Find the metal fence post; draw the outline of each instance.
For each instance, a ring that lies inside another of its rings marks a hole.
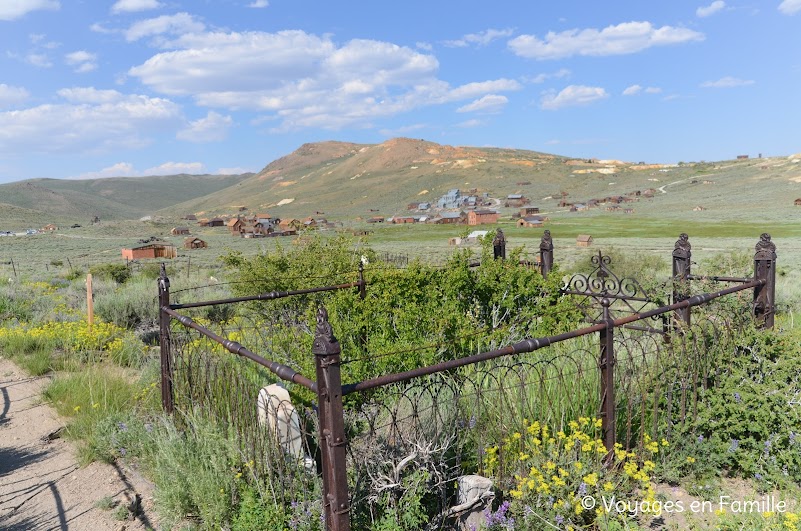
[[[673,304],[687,299],[689,295],[687,291],[687,283],[691,268],[691,246],[687,233],[681,233],[678,240],[676,241],[672,255],[673,272]],[[690,307],[675,310],[675,318],[677,323],[680,322],[689,327],[691,319]]]
[[[344,430],[344,418],[340,369],[340,357],[341,349],[328,320],[327,310],[322,306],[318,309],[316,332],[312,350],[315,357],[318,392],[319,440],[322,458],[323,490],[323,508],[327,531],[350,531],[349,501],[346,464],[346,442]]]
[[[614,327],[609,308],[612,302],[605,297],[601,302],[603,309],[603,319],[607,326],[599,332],[600,346],[599,362],[601,385],[600,391],[602,428],[604,445],[610,453],[614,450],[616,439],[616,423],[614,377],[615,355],[614,350]]]
[[[765,284],[754,288],[754,317],[762,329],[773,328],[775,312],[775,289],[776,261],[777,257],[775,244],[771,242],[771,236],[767,233],[763,233],[755,247],[754,266],[754,278],[758,280],[765,280]]]
[[[553,244],[550,232],[551,231],[546,229],[543,234],[540,244],[540,265],[541,273],[544,278],[547,278],[553,267],[553,263],[554,259],[553,254]]]
[[[506,241],[505,236],[502,229],[497,229],[496,234],[493,240],[493,250],[494,258],[496,259],[501,258],[499,259],[505,260],[506,256]]]
[[[161,369],[161,383],[162,403],[163,409],[168,413],[172,415],[174,408],[173,383],[171,361],[170,330],[170,316],[161,309],[170,305],[170,282],[166,272],[166,265],[162,262],[160,268],[160,273],[158,281],[159,297],[159,323],[160,333],[159,337]]]
[[[359,289],[359,294],[360,300],[364,301],[366,298],[366,284],[364,276],[364,258],[359,261],[358,271]],[[367,346],[367,338],[366,323],[361,328],[359,335],[359,341],[361,348],[366,350]]]

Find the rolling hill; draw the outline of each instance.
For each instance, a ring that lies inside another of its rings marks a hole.
[[[0,185],[0,202],[24,209],[26,219],[37,210],[47,222],[85,221],[96,214],[105,219],[134,219],[151,214],[176,219],[190,212],[201,217],[237,214],[243,205],[252,213],[265,211],[276,217],[308,217],[322,211],[330,220],[347,221],[406,213],[408,203],[424,201],[433,203],[449,189],[457,188],[475,195],[488,194],[494,207],[501,207],[508,194],[523,194],[550,217],[591,220],[598,216],[624,216],[623,209],[616,209],[601,201],[599,207],[572,213],[559,202],[580,203],[616,196],[637,197],[624,205],[634,215],[620,222],[675,220],[706,222],[762,220],[787,222],[801,213],[801,208],[792,205],[795,198],[801,198],[801,155],[672,165],[635,163],[612,160],[578,159],[526,150],[448,146],[417,139],[397,138],[378,144],[359,144],[334,141],[305,144],[297,150],[268,164],[259,173],[234,176],[201,176],[183,175],[74,181],[43,179]],[[517,209],[501,208],[505,216]]]
[[[793,206],[793,200],[801,195],[801,155],[716,162],[701,162],[670,165],[635,163],[611,160],[577,159],[525,150],[445,146],[421,140],[399,138],[372,145],[332,142],[305,144],[294,152],[271,163],[259,172],[228,188],[177,205],[161,212],[193,212],[204,216],[234,214],[236,205],[245,205],[252,211],[268,211],[273,216],[302,218],[322,211],[329,219],[352,220],[378,215],[391,216],[406,212],[407,203],[423,201],[434,203],[449,189],[456,188],[502,200],[509,194],[519,193],[531,198],[533,204],[555,215],[576,215],[558,206],[561,200],[576,203],[650,190],[650,198],[644,195],[628,206],[639,216],[673,219],[689,218],[697,221],[733,219],[745,220],[767,215],[783,220],[801,210]],[[623,215],[601,208],[577,213],[589,217],[597,215]]]
[[[185,200],[206,195],[231,186],[250,176],[246,175],[220,176],[180,175],[145,177],[127,177],[81,180],[36,179],[0,185],[0,201],[9,207],[0,210],[0,220],[19,220],[20,213],[9,208],[24,209],[25,219],[33,218],[37,220],[34,227],[46,222],[67,223],[86,222],[95,216],[105,219],[136,219]]]

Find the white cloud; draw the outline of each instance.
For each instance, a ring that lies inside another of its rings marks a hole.
[[[269,6],[269,4],[268,0],[255,0],[246,7],[253,8],[264,8]]]
[[[180,162],[175,162],[169,161],[158,166],[146,169],[141,174],[145,176],[162,175],[189,174],[203,174],[206,172],[203,164],[199,162],[192,162],[188,163]]]
[[[465,128],[469,128],[478,127],[484,125],[485,121],[484,123],[482,120],[475,119],[471,119],[471,120],[464,121],[457,124],[456,123],[456,127]]]
[[[575,55],[586,56],[601,56],[631,54],[653,47],[703,40],[704,34],[689,29],[666,26],[656,28],[649,22],[626,22],[599,30],[594,28],[569,30],[558,33],[550,32],[542,40],[533,35],[522,35],[510,40],[508,44],[514,53],[522,57],[541,60],[567,58]]]
[[[639,94],[644,91],[647,94],[658,94],[662,92],[662,89],[658,87],[649,87],[643,88],[640,84],[635,84],[625,88],[621,95],[627,96],[631,96]]]
[[[380,41],[357,39],[337,45],[327,36],[318,36],[297,30],[274,33],[255,32],[237,33],[210,32],[187,34],[162,44],[170,49],[153,56],[142,64],[131,68],[127,73],[152,89],[165,94],[193,97],[198,104],[210,107],[271,113],[259,119],[265,121],[276,120],[274,131],[296,130],[307,127],[318,127],[335,130],[347,126],[368,126],[374,120],[426,106],[473,99],[523,88],[518,81],[503,79],[469,83],[454,87],[436,77],[439,64],[434,56],[411,48]]]
[[[412,132],[429,127],[425,124],[410,124],[412,125],[403,126],[393,129],[382,129],[378,131],[382,136],[389,137],[395,137],[407,135]]]
[[[60,89],[57,93],[59,96],[70,102],[76,103],[99,104],[106,104],[118,102],[126,98],[123,94],[115,90],[99,90],[92,87],[75,87],[71,88]]]
[[[157,176],[181,174],[205,174],[206,172],[204,164],[199,162],[174,162],[170,161],[141,171],[137,171],[132,163],[126,162],[120,162],[113,165],[94,172],[88,172],[68,179],[75,179],[79,180],[118,177],[130,177]],[[237,175],[245,173],[253,172],[253,170],[242,168],[220,168],[216,174],[221,175]]]
[[[11,106],[24,102],[29,97],[29,93],[25,88],[12,86],[5,84],[0,84],[0,108]]]
[[[42,68],[48,68],[53,66],[53,64],[49,57],[45,54],[34,53],[30,53],[25,57],[25,61],[34,66]]]
[[[714,81],[707,81],[703,82],[700,86],[704,88],[728,88],[751,85],[756,82],[752,80],[745,80],[729,76],[727,76]]]
[[[2,0],[0,3],[0,20],[4,20],[9,21],[18,19],[30,12],[40,10],[58,10],[60,7],[60,2],[57,0]]]
[[[246,173],[254,173],[257,171],[251,168],[237,167],[224,168],[218,168],[215,174],[220,175],[240,175]]]
[[[456,112],[476,112],[486,114],[492,114],[501,112],[508,102],[508,98],[501,95],[489,94],[468,104],[458,108]]]
[[[124,12],[136,12],[155,9],[162,7],[162,4],[156,0],[118,0],[111,8],[111,12],[116,14]]]
[[[84,51],[77,51],[66,54],[65,59],[66,63],[74,67],[74,72],[83,73],[97,69],[97,58],[96,54],[91,53]]]
[[[0,153],[26,152],[30,153],[89,152],[100,152],[115,148],[132,148],[144,146],[151,140],[147,136],[178,125],[180,121],[180,108],[169,100],[138,95],[124,95],[110,91],[97,91],[73,88],[60,91],[60,95],[65,99],[64,103],[50,104],[19,110],[0,112]]]
[[[105,34],[109,34],[120,33],[121,30],[106,28],[100,23],[94,23],[90,25],[90,30],[97,33]]]
[[[558,93],[554,91],[549,91],[543,94],[541,101],[540,107],[545,110],[557,110],[565,107],[586,105],[606,98],[610,95],[603,88],[578,85],[570,85]]]
[[[448,100],[451,101],[476,97],[483,94],[500,91],[516,91],[522,88],[518,81],[506,79],[499,79],[490,81],[469,83],[451,90],[448,94]]]
[[[627,96],[635,95],[639,93],[642,89],[641,85],[636,84],[628,87],[622,92],[622,95]]]
[[[715,0],[708,6],[703,6],[696,9],[696,15],[701,18],[710,16],[722,10],[726,5],[723,0]]]
[[[431,51],[433,50],[433,46],[429,43],[423,42],[416,42],[415,45],[417,48],[426,51]]]
[[[189,33],[201,32],[205,29],[205,25],[197,20],[190,14],[183,12],[172,15],[165,15],[136,22],[125,32],[126,39],[130,42],[146,37],[165,34],[178,36]]]
[[[208,113],[206,117],[195,121],[190,122],[189,126],[176,134],[177,139],[198,143],[220,141],[227,137],[228,131],[233,124],[233,119],[229,116],[223,116],[213,111]]]
[[[511,36],[513,33],[513,29],[505,29],[501,30],[493,29],[489,29],[478,33],[464,35],[461,39],[445,41],[444,44],[449,47],[466,47],[471,45],[481,46],[485,46],[497,39]]]
[[[786,15],[793,15],[801,11],[801,0],[783,0],[781,4],[778,6],[778,10],[782,13]]]
[[[135,170],[133,164],[126,162],[121,162],[97,171],[84,173],[72,178],[78,180],[117,177],[130,177],[140,175]]]
[[[550,73],[543,73],[539,74],[530,80],[531,83],[538,84],[542,83],[549,79],[558,79],[566,77],[570,75],[571,71],[565,68],[562,68],[556,72]]]

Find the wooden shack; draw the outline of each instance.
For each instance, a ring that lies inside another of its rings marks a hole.
[[[542,227],[544,221],[542,217],[536,216],[525,216],[527,217],[520,218],[517,222],[517,226],[521,227],[532,228]]]
[[[189,228],[185,227],[175,227],[170,230],[170,234],[173,235],[189,235],[190,233]]]
[[[195,237],[189,237],[184,240],[184,249],[204,249],[208,247],[207,242],[199,238]]]
[[[576,241],[577,246],[582,247],[588,247],[592,244],[593,240],[592,236],[590,235],[581,235],[581,234],[577,236]]]
[[[177,251],[175,246],[169,243],[163,242],[153,242],[136,246],[122,249],[122,257],[127,260],[150,259],[160,258],[171,259],[177,257]]]

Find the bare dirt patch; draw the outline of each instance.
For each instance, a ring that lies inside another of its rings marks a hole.
[[[28,377],[9,360],[0,357],[0,528],[9,531],[38,529],[131,531],[157,528],[153,511],[152,486],[134,470],[123,464],[94,463],[85,467],[79,467],[74,447],[61,436],[66,421],[42,400],[41,392],[50,380],[46,377]]]

